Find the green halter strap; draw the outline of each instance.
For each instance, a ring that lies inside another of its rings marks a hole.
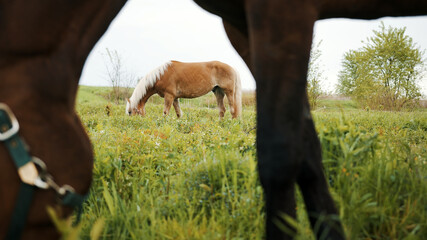
[[[52,188],[57,194],[61,204],[78,209],[77,221],[79,221],[83,202],[86,200],[87,196],[77,194],[72,187],[65,185],[61,187],[54,182],[53,178],[47,171],[46,165],[39,159],[30,155],[28,147],[19,135],[19,124],[16,118],[10,109],[6,104],[0,103],[0,142],[4,142],[9,152],[18,171],[18,174],[22,182],[20,188],[8,231],[5,239],[20,239],[21,233],[23,232],[32,200],[34,191],[38,188],[43,189],[48,189]]]

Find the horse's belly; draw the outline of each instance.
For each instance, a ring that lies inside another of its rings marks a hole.
[[[187,93],[183,92],[177,92],[177,98],[196,98],[204,95],[210,92],[208,91],[204,91],[202,92],[190,92],[192,93],[185,92]]]
[[[213,88],[213,87],[209,85],[204,85],[206,86],[195,87],[191,87],[184,89],[178,88],[176,94],[178,98],[194,98],[202,96],[210,92]]]

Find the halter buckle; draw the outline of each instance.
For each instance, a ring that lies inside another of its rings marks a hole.
[[[8,139],[14,135],[19,131],[19,124],[15,116],[11,110],[6,104],[2,103],[0,103],[0,111],[4,111],[9,119],[12,126],[12,127],[2,132],[3,129],[0,129],[0,141],[4,141]]]
[[[27,163],[18,169],[18,173],[20,177],[21,181],[27,184],[35,186],[42,189],[47,189],[50,187],[49,186],[44,179],[43,181],[43,176],[41,176],[45,174],[46,167],[45,169],[45,164],[39,159],[35,157],[32,157],[32,160]],[[38,165],[41,169],[41,173],[37,170],[36,165]]]
[[[39,175],[35,165],[32,161],[30,161],[18,169],[18,173],[22,182],[23,182],[30,185],[36,185],[34,184],[38,176]]]

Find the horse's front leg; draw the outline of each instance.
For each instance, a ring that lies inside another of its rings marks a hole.
[[[182,115],[182,111],[181,111],[178,99],[176,99],[178,98],[174,99],[173,104],[177,117],[180,118]]]
[[[318,239],[345,239],[343,230],[340,222],[337,217],[338,214],[331,196],[328,190],[328,186],[324,175],[321,154],[321,147],[314,126],[309,109],[308,99],[306,99],[304,118],[304,156],[302,164],[302,170],[298,176],[297,180],[303,195],[307,211],[312,228],[316,230],[315,234]]]
[[[132,113],[134,114],[138,114],[142,116],[145,116],[145,105],[147,100],[146,99],[142,99],[138,104],[136,108],[136,111]]]
[[[168,115],[173,102],[174,102],[175,97],[171,94],[165,93],[164,96],[164,100],[165,100],[164,105],[164,109],[163,113],[165,117],[166,116]]]
[[[293,1],[285,7],[282,1],[248,0],[248,19],[250,47],[253,54],[251,59],[253,73],[257,83],[257,141],[259,172],[261,183],[264,189],[266,203],[267,219],[266,223],[267,239],[292,239],[295,230],[285,221],[284,216],[289,216],[293,218],[296,216],[294,191],[296,180],[300,170],[302,160],[303,110],[306,82],[306,76],[310,51],[314,21],[317,17],[316,11],[304,1]]]
[[[145,108],[145,104],[139,107],[138,108],[138,113],[142,116],[144,117],[146,114]]]
[[[155,89],[154,88],[147,90],[146,94],[141,100],[138,104],[137,109],[137,113],[143,116],[145,116],[146,115],[145,106],[150,97],[156,93]]]

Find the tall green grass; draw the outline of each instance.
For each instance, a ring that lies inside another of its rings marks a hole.
[[[323,148],[323,161],[333,194],[339,206],[341,216],[350,239],[423,239],[427,234],[427,193],[426,176],[427,170],[426,163],[427,121],[424,113],[410,112],[403,113],[354,111],[356,112],[336,114],[331,113],[321,114],[315,114],[319,135]]]
[[[241,120],[232,120],[228,111],[223,121],[219,119],[215,104],[206,104],[214,99],[213,95],[182,102],[183,117],[179,119],[172,113],[167,117],[162,116],[163,102],[155,99],[146,106],[147,117],[125,116],[124,105],[115,105],[102,98],[96,88],[82,87],[79,93],[77,110],[92,141],[95,154],[94,179],[89,200],[85,204],[79,231],[82,239],[107,239],[264,239],[263,196],[256,169],[255,127],[256,123],[254,100],[248,95]],[[337,206],[349,239],[423,239],[427,234],[427,166],[427,120],[425,112],[413,112],[399,113],[366,111],[354,109],[324,108],[313,112],[320,140],[322,144],[325,170],[332,194]],[[300,194],[297,193],[299,239],[313,239]],[[344,107],[353,105],[345,102]]]

